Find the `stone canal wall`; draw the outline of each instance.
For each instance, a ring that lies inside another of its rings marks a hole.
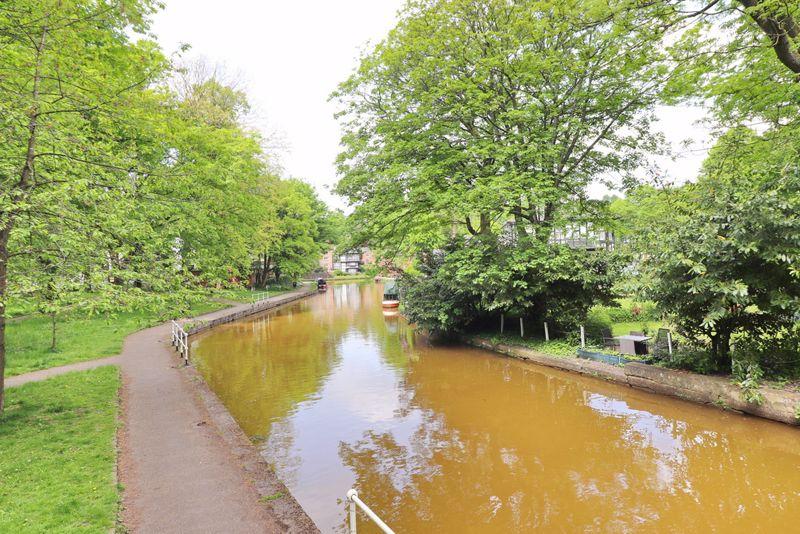
[[[203,332],[221,324],[229,323],[258,313],[279,307],[289,303],[318,293],[316,286],[308,289],[296,291],[249,305],[236,306],[227,310],[221,315],[209,320],[195,321],[189,321],[189,327],[185,330],[189,336]]]
[[[559,358],[523,347],[491,342],[481,337],[464,337],[465,343],[513,357],[531,361],[538,364],[600,378],[639,389],[703,404],[707,404],[792,425],[800,425],[800,421],[797,416],[800,409],[800,393],[765,387],[759,388],[764,400],[761,404],[750,403],[744,400],[740,388],[724,377],[700,375],[685,371],[663,368],[635,362],[617,366],[595,361],[576,358]]]
[[[288,534],[319,534],[319,530],[310,517],[291,493],[288,488],[262,456],[257,448],[241,428],[230,412],[194,366],[188,366],[182,369],[187,375],[198,400],[200,401],[217,436],[222,440],[236,462],[246,474],[259,496],[259,502],[279,525],[277,531]],[[185,322],[184,326],[189,336],[210,330],[216,326],[231,322],[317,294],[316,286],[277,296],[251,305],[245,304],[207,314],[204,319]]]

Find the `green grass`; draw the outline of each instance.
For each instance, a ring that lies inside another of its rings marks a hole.
[[[163,308],[159,310],[138,310],[122,312],[115,314],[101,314],[88,316],[75,312],[71,312],[57,318],[57,347],[55,351],[50,351],[51,337],[50,317],[38,315],[22,318],[7,324],[7,351],[6,376],[12,376],[32,371],[114,355],[120,352],[124,338],[135,331],[163,322],[169,318],[169,312]],[[189,315],[197,315],[218,309],[226,305],[206,300],[193,302],[189,309]]]
[[[659,328],[668,328],[662,321],[637,321],[635,322],[620,322],[612,324],[612,332],[614,336],[622,335],[626,335],[633,331],[641,332],[645,331],[647,335],[654,336]]]
[[[21,533],[95,532],[105,534],[114,528],[118,509],[119,493],[115,477],[115,438],[118,404],[119,372],[116,367],[104,367],[93,370],[69,374],[7,390],[6,410],[0,422],[0,532]]]
[[[507,334],[497,334],[490,337],[491,343],[500,343],[525,347],[555,357],[577,357],[577,351],[578,345],[566,339],[552,339],[549,341],[539,338],[521,338],[517,335]]]

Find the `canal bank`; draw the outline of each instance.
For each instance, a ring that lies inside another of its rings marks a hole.
[[[462,342],[504,355],[533,362],[542,365],[603,379],[649,392],[742,413],[796,426],[800,425],[800,393],[761,386],[759,390],[763,399],[760,405],[743,400],[741,389],[725,377],[701,375],[686,371],[664,368],[636,362],[626,363],[620,366],[579,358],[556,357],[524,347],[492,342],[479,336],[461,336]]]
[[[127,532],[168,532],[293,533],[319,532],[313,522],[258,453],[223,405],[191,366],[184,366],[169,343],[170,325],[161,325],[131,335],[126,339],[119,360],[122,369],[123,385],[121,394],[122,422],[118,434],[118,480],[123,487],[121,521]],[[206,329],[298,300],[314,293],[306,289],[251,305],[244,305],[214,312],[193,320],[196,329]]]
[[[474,347],[431,345],[398,315],[382,313],[380,285],[334,285],[324,294],[218,327],[196,337],[192,344],[194,365],[290,491],[323,532],[342,532],[348,527],[344,496],[351,487],[396,532],[648,531],[683,532],[778,530],[800,520],[800,474],[796,468],[800,455],[796,429],[767,420],[730,413],[563,370],[511,358],[498,358],[496,352]]]

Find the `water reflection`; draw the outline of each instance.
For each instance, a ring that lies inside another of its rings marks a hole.
[[[402,318],[382,315],[379,286],[348,284],[271,314],[223,327],[195,341],[194,353],[198,366],[248,434],[260,439],[263,453],[324,532],[345,531],[344,492],[353,485],[397,532],[642,531],[780,531],[800,520],[799,432],[781,425],[724,413],[460,347],[432,347],[417,337]]]

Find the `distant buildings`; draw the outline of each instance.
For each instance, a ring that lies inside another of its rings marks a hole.
[[[356,274],[363,271],[364,266],[375,264],[375,257],[368,247],[363,247],[359,249],[350,250],[342,254],[336,254],[334,249],[330,250],[323,255],[319,262],[320,268],[329,274],[335,271],[341,271],[350,274]]]
[[[570,224],[561,227],[554,228],[548,242],[552,244],[565,245],[575,249],[583,249],[592,251],[599,250],[614,250],[618,241],[613,232],[602,229],[597,229],[590,223]],[[501,242],[507,246],[516,246],[518,237],[514,221],[507,221],[504,225],[500,235]]]

